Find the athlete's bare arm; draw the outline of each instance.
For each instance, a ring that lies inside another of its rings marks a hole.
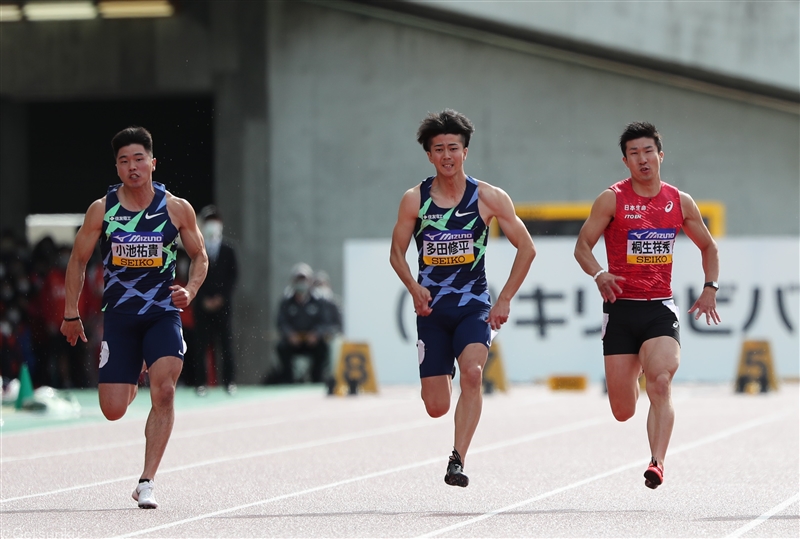
[[[80,316],[78,305],[81,292],[84,284],[86,267],[93,253],[98,240],[102,231],[102,226],[105,210],[105,197],[92,202],[85,215],[83,224],[77,232],[72,251],[66,270],[65,285],[65,307],[64,318],[75,318]],[[79,337],[83,342],[87,342],[82,321],[78,319],[73,321],[63,321],[60,330],[70,344],[74,346]]]
[[[535,255],[535,248],[530,234],[523,223],[516,214],[512,200],[506,192],[499,188],[483,182],[479,182],[479,209],[484,222],[488,225],[492,218],[496,218],[499,225],[510,242],[517,250],[508,279],[491,307],[488,319],[491,329],[498,330],[508,320],[511,300],[519,289],[527,275]]]
[[[170,288],[172,292],[172,300],[175,306],[181,309],[187,308],[196,295],[206,276],[208,269],[208,260],[203,237],[197,224],[196,215],[191,205],[184,199],[173,196],[167,193],[167,209],[172,222],[179,232],[184,249],[191,259],[188,282],[184,287],[174,284]]]
[[[401,199],[397,221],[393,230],[390,257],[390,263],[397,274],[412,296],[415,310],[418,316],[427,316],[433,311],[430,306],[431,296],[430,291],[418,283],[414,277],[406,260],[406,253],[411,240],[419,211],[420,199],[419,184],[405,193]]]
[[[719,256],[717,244],[711,235],[702,219],[699,209],[694,201],[688,194],[680,192],[681,206],[684,218],[683,224],[684,232],[697,246],[701,250],[703,268],[706,282],[711,281],[717,281],[719,277]],[[699,319],[701,315],[705,314],[708,326],[713,322],[718,325],[721,320],[716,310],[716,289],[709,287],[704,287],[699,297],[690,309],[689,313],[695,312],[695,320]]]
[[[616,196],[614,192],[607,189],[600,194],[594,202],[589,216],[580,231],[576,244],[574,255],[580,266],[589,276],[596,276],[603,268],[593,254],[592,250],[608,225],[614,217],[616,210]],[[602,272],[595,280],[602,297],[604,301],[615,302],[617,295],[623,293],[619,283],[625,281],[624,277],[614,275],[608,272]]]

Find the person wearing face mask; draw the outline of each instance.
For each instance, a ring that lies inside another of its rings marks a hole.
[[[277,346],[277,352],[280,362],[281,372],[277,379],[283,383],[294,383],[293,360],[298,355],[308,355],[311,360],[311,382],[316,383],[323,382],[328,363],[329,346],[325,336],[328,324],[325,305],[321,298],[312,293],[313,273],[311,267],[304,263],[299,263],[293,268],[291,282],[286,294],[280,303],[277,324],[280,336]]]
[[[202,229],[209,260],[209,268],[205,281],[199,290],[193,306],[194,310],[196,337],[199,353],[194,356],[194,375],[197,394],[203,396],[207,393],[208,375],[206,361],[206,354],[210,345],[216,366],[220,371],[220,381],[230,395],[236,393],[232,327],[232,300],[238,273],[238,266],[236,254],[232,246],[223,240],[223,220],[215,206],[207,206],[200,211]]]

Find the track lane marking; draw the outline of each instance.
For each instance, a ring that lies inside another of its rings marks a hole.
[[[279,417],[257,421],[247,421],[235,423],[229,423],[220,427],[208,427],[175,432],[170,436],[170,440],[190,438],[210,434],[214,434],[249,428],[265,426],[271,426],[283,423],[311,420],[327,416],[337,416],[339,411],[332,412],[326,411],[310,413],[303,416],[289,417]],[[9,457],[0,457],[0,464],[42,458],[48,458],[56,456],[64,456],[92,451],[119,448],[145,444],[145,438],[138,437],[134,440],[107,444],[78,447],[65,450]]]
[[[330,489],[349,484],[421,467],[443,462],[443,456],[435,457],[385,470],[379,471],[338,481],[249,503],[173,522],[150,528],[138,530],[117,537],[132,537],[169,528],[176,526],[201,520],[240,510]],[[608,422],[609,418],[605,416],[601,418],[595,418],[574,423],[484,446],[471,450],[470,454],[486,452],[547,437],[574,431]]]
[[[735,538],[740,537],[747,532],[763,523],[770,518],[792,504],[798,502],[800,499],[800,494],[796,494],[774,507],[747,524],[739,528],[726,537],[729,538]]]
[[[590,477],[518,502],[488,512],[473,518],[417,536],[421,538],[434,537],[487,519],[492,517],[524,506],[529,504],[610,476],[643,465],[642,460],[638,459],[636,461],[623,465]],[[712,443],[747,430],[767,424],[786,417],[789,413],[781,412],[750,421],[683,445],[669,451],[670,456]]]
[[[433,426],[429,419],[416,421],[389,427],[383,427],[360,432],[342,435],[311,441],[294,444],[232,456],[227,456],[159,470],[159,475],[201,467],[293,451],[307,449],[337,443],[345,442],[373,436],[378,436],[426,426]],[[19,500],[52,495],[87,488],[91,488],[118,482],[137,479],[140,477],[131,475],[92,483],[72,486],[45,492],[30,494],[0,500],[0,504]]]

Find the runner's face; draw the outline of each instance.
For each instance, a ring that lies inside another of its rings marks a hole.
[[[463,173],[463,162],[466,160],[468,149],[464,147],[462,137],[455,134],[443,134],[435,136],[431,140],[430,151],[427,152],[430,162],[435,166],[438,177],[452,177]]]
[[[626,145],[626,155],[622,160],[629,169],[631,173],[631,177],[635,180],[646,182],[653,180],[660,180],[660,165],[664,156],[663,152],[658,151],[655,140],[647,137],[637,139],[628,141]]]
[[[143,146],[139,144],[132,144],[122,147],[118,152],[116,165],[118,176],[126,186],[133,187],[138,187],[149,183],[152,178],[152,173],[155,169],[156,159],[150,156]]]

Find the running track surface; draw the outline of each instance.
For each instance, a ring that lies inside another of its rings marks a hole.
[[[244,388],[233,398],[216,389],[204,400],[185,389],[179,391],[174,432],[156,479],[157,510],[139,510],[130,496],[141,471],[144,445],[143,426],[149,405],[147,391],[141,392],[124,419],[113,423],[102,420],[91,392],[83,395],[84,419],[56,424],[5,410],[1,446],[0,537],[9,537],[516,537],[799,537],[800,445],[797,384],[784,384],[779,391],[762,396],[736,395],[728,385],[677,385],[673,390],[677,418],[666,466],[665,484],[655,491],[645,488],[642,475],[650,457],[645,431],[648,400],[642,395],[636,416],[624,424],[614,420],[599,386],[583,392],[553,392],[540,385],[512,386],[508,393],[486,395],[482,420],[465,463],[471,486],[465,489],[444,485],[443,477],[452,443],[453,410],[441,419],[427,418],[416,387],[402,386],[382,387],[379,395],[327,398],[319,385],[293,388]]]

